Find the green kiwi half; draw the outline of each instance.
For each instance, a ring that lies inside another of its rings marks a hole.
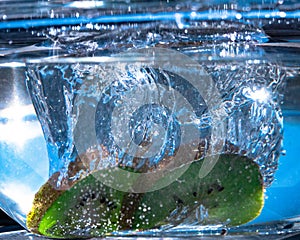
[[[168,186],[161,189],[158,187],[177,170],[171,171],[153,184],[153,189],[159,189],[142,193],[128,193],[116,190],[103,184],[94,174],[90,174],[73,185],[69,190],[61,191],[51,190],[46,183],[36,195],[31,213],[27,216],[27,224],[28,228],[43,235],[51,237],[62,238],[102,236],[118,230],[144,230],[169,224],[176,225],[188,220],[193,223],[196,221],[200,224],[225,224],[229,226],[241,225],[253,219],[259,215],[264,203],[262,178],[258,166],[250,159],[236,155],[227,154],[221,156],[212,170],[205,178],[199,178],[199,173],[203,160],[193,162],[185,173]],[[47,202],[42,208],[41,203],[46,202],[42,199],[47,197],[52,196]],[[102,174],[100,170],[96,175]]]

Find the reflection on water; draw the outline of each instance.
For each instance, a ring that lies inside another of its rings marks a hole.
[[[271,187],[266,189],[266,196],[265,205],[261,214],[257,219],[251,223],[261,223],[269,221],[280,220],[293,217],[297,217],[300,213],[295,209],[299,209],[300,201],[300,166],[299,155],[300,143],[299,139],[300,129],[300,117],[298,117],[297,122],[290,121],[289,117],[286,117],[284,123],[284,147],[286,154],[280,157],[278,170],[275,175],[275,180]]]
[[[0,111],[1,120],[0,131],[1,132],[0,141],[2,141],[16,146],[16,150],[22,150],[22,149],[27,141],[37,137],[40,135],[40,128],[38,124],[36,124],[36,118],[34,110],[32,105],[27,105],[23,106],[17,103],[13,103],[7,108]]]
[[[42,183],[46,181],[48,177],[49,165],[44,140],[39,122],[38,122],[32,105],[23,105],[16,98],[8,107],[0,110],[0,172],[1,180],[0,185],[1,193],[0,197],[1,201],[0,205],[5,211],[9,212],[18,220],[23,224],[26,213],[30,210],[34,195]]]

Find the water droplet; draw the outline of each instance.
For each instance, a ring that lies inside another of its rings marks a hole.
[[[236,14],[236,19],[238,19],[238,20],[242,19],[242,15],[239,13]]]
[[[281,5],[282,4],[284,3],[284,0],[278,0],[278,2],[277,3]]]

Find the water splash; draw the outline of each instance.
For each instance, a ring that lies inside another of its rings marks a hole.
[[[170,72],[153,69],[134,64],[128,64],[128,57],[124,63],[122,59],[110,58],[123,51],[152,47],[169,48],[180,51],[199,63],[214,81],[222,99],[222,106],[215,106],[214,110],[223,109],[228,115],[225,120],[221,115],[214,120],[226,122],[227,130],[224,152],[236,152],[251,157],[260,165],[266,186],[270,185],[273,180],[281,150],[282,138],[282,119],[279,105],[282,98],[280,94],[283,87],[284,72],[278,65],[267,58],[263,50],[255,45],[265,41],[265,35],[260,29],[238,22],[206,21],[200,22],[188,20],[183,30],[177,23],[170,22],[166,25],[160,22],[144,23],[131,26],[126,24],[98,26],[98,30],[92,29],[79,30],[71,28],[57,31],[50,31],[48,35],[55,46],[63,49],[70,58],[49,58],[42,61],[32,61],[28,66],[28,82],[32,97],[48,143],[52,168],[50,172],[63,171],[77,154],[74,144],[74,129],[78,120],[73,111],[83,102],[74,102],[75,96],[85,96],[91,111],[97,112],[98,123],[96,130],[87,125],[85,126],[86,132],[96,131],[99,144],[104,145],[114,158],[110,160],[114,164],[121,160],[125,166],[132,166],[135,160],[126,148],[122,150],[114,142],[110,132],[112,122],[119,122],[118,127],[130,120],[128,137],[135,142],[142,139],[144,144],[155,143],[154,139],[165,146],[159,155],[137,164],[141,168],[146,164],[157,165],[165,156],[175,154],[181,142],[176,140],[181,133],[176,130],[181,124],[177,117],[186,114],[185,125],[188,121],[196,130],[201,139],[195,144],[195,159],[203,155],[212,141],[210,135],[212,120],[206,112],[207,106],[201,95],[187,98],[190,93],[189,85],[183,84],[184,80]],[[123,119],[121,115],[116,116],[110,114],[117,105],[125,106],[131,102],[147,101],[148,105],[141,108],[130,118]],[[172,103],[174,93],[169,89],[175,89],[193,106],[199,105],[201,109],[195,114],[194,109],[184,108],[179,110],[176,106],[176,102]],[[175,109],[161,109],[154,106],[153,102],[159,102],[163,99],[170,99],[170,106],[174,105]],[[87,137],[84,141],[87,148],[94,146]],[[166,135],[157,137],[154,132],[159,133],[168,128]],[[147,89],[147,95],[141,95],[143,89]],[[85,83],[94,81],[98,84],[88,84],[84,87]],[[157,124],[164,127],[153,130]],[[112,64],[105,64],[108,59]],[[157,86],[163,82],[164,87]],[[61,63],[54,63],[57,59]]]

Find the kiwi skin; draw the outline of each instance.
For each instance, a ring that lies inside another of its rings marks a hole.
[[[35,233],[39,233],[38,228],[39,224],[48,208],[52,205],[52,203],[65,191],[56,189],[55,188],[51,180],[45,183],[39,190],[36,194],[33,202],[33,206],[30,212],[28,213],[26,223],[29,230]]]

